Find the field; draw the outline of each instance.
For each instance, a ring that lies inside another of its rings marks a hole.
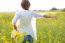
[[[49,18],[37,19],[37,25],[36,23],[37,27],[37,34],[38,38],[37,43],[65,43],[65,12],[55,11],[51,12],[45,12],[44,13],[48,13],[48,14],[53,16],[57,16],[56,20],[55,18]],[[19,42],[15,39],[13,39],[13,42],[11,36],[11,32],[13,28],[13,26],[11,22],[12,19],[15,13],[10,13],[12,12],[8,13],[2,12],[4,13],[0,13],[0,43],[20,43],[22,39],[23,38],[19,38]],[[42,13],[44,12],[42,12],[40,12]]]

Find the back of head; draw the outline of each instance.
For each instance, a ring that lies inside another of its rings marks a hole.
[[[29,10],[30,4],[29,0],[22,0],[21,5],[21,7],[25,10]]]

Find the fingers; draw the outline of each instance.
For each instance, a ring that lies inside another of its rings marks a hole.
[[[19,32],[15,30],[13,30],[11,36],[11,38],[14,38],[19,35]]]

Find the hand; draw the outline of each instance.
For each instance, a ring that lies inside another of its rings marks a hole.
[[[14,25],[14,30],[18,31],[17,30],[17,26],[15,25]]]
[[[12,32],[11,37],[14,38],[18,36],[19,34],[19,32],[14,29]]]
[[[45,15],[42,17],[49,18],[56,18],[57,20],[57,16],[53,16]]]
[[[52,16],[52,18],[57,19],[57,16]]]

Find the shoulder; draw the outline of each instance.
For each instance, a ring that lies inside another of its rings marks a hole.
[[[16,12],[14,13],[18,14],[22,13],[22,11],[16,10]]]
[[[36,14],[32,11],[25,10],[21,11],[17,10],[15,13],[17,14],[15,15],[26,15],[24,14],[28,15],[31,15]]]
[[[23,11],[17,10],[16,9],[15,15],[19,16],[23,14]]]

